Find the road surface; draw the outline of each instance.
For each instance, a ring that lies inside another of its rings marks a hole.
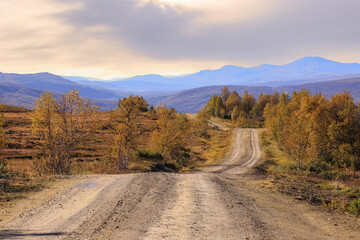
[[[235,141],[232,151],[224,161],[217,165],[207,167],[198,171],[185,174],[153,173],[118,175],[101,175],[77,176],[73,183],[64,187],[57,193],[48,198],[37,207],[26,211],[0,229],[0,239],[360,239],[359,228],[353,228],[359,223],[356,219],[321,211],[316,208],[278,194],[265,191],[253,184],[251,178],[244,174],[261,159],[261,151],[258,141],[258,131],[253,129],[237,129],[235,133]]]

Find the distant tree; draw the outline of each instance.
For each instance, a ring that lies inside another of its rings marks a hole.
[[[228,99],[230,96],[230,92],[227,86],[224,86],[221,90],[221,97],[223,102],[225,103]]]
[[[134,119],[138,117],[138,115],[142,112],[146,112],[148,109],[149,104],[141,97],[137,96],[133,97],[134,96],[130,96],[126,98],[124,98],[119,100],[118,104],[118,108],[116,109],[115,113],[117,116],[117,120],[122,123],[126,125],[128,125],[132,123]]]
[[[240,113],[240,108],[239,106],[235,106],[232,111],[231,114],[231,119],[234,123],[235,122],[237,121],[239,117],[241,112]]]
[[[42,141],[42,149],[43,157],[35,160],[35,166],[40,174],[69,174],[72,166],[72,153],[76,147],[91,131],[94,126],[94,115],[98,110],[97,106],[92,105],[89,100],[79,96],[78,91],[74,90],[60,96],[60,100],[56,100],[51,92],[47,91],[36,101],[34,111],[32,115],[32,130],[39,136]]]
[[[260,105],[257,101],[250,112],[250,116],[255,119],[257,118],[261,118],[262,116],[262,110]]]
[[[228,98],[225,104],[227,112],[227,115],[231,116],[231,114],[234,108],[236,107],[240,108],[241,106],[241,97],[239,97],[238,93],[234,91],[233,91],[229,97]]]
[[[210,126],[210,120],[211,116],[208,110],[207,110],[205,106],[203,109],[198,112],[196,116],[195,127],[195,131],[199,137],[208,137],[209,133],[208,133]]]
[[[217,117],[224,118],[226,113],[225,106],[223,102],[221,97],[217,97],[216,101],[215,110],[215,117]]]
[[[219,97],[215,94],[214,94],[207,103],[206,106],[207,111],[209,112],[211,116],[215,116],[216,103],[218,98]]]
[[[245,117],[248,118],[250,116],[250,112],[254,106],[256,102],[256,101],[252,94],[248,94],[248,93],[245,89],[245,91],[242,97],[242,109]]]

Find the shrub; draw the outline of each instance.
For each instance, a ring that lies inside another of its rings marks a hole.
[[[0,161],[0,179],[5,179],[11,177],[11,173],[6,169],[7,163],[7,161],[5,159],[1,158]]]
[[[360,199],[356,200],[355,200],[351,203],[350,204],[348,208],[349,212],[353,214],[360,215]]]

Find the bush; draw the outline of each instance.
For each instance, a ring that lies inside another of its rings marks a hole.
[[[331,170],[333,171],[324,171],[319,175],[328,180],[332,180],[345,181],[349,179],[349,175],[344,172],[336,170]]]
[[[144,158],[154,160],[163,160],[163,158],[161,154],[157,152],[153,152],[149,150],[139,150],[135,152],[136,157],[139,158]]]
[[[321,172],[328,171],[331,169],[331,166],[327,163],[323,161],[314,161],[316,162],[312,162],[310,166],[309,170],[311,173],[320,174]]]
[[[360,199],[356,200],[355,200],[351,203],[350,204],[348,208],[349,212],[353,214],[360,215]]]
[[[0,179],[5,179],[11,177],[11,173],[6,169],[7,163],[7,161],[5,159],[1,158],[0,161]]]

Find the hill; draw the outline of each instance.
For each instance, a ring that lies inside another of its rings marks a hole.
[[[253,86],[234,86],[232,85],[228,86],[230,91],[236,90],[241,96],[246,89],[249,93],[253,93],[256,98],[260,93],[267,94],[272,94],[277,91],[290,93],[293,91],[297,91],[304,88],[309,90],[313,93],[320,92],[327,97],[330,97],[342,91],[347,90],[351,92],[356,102],[360,100],[360,77],[342,80],[329,81],[318,83],[311,83],[291,86],[279,87]],[[206,103],[213,94],[220,95],[222,86],[210,86],[208,87],[204,87],[183,91],[158,100],[155,104],[163,103],[169,107],[175,107],[180,112],[198,112]]]
[[[44,91],[39,89],[36,89],[6,82],[0,82],[0,103],[3,104],[21,107],[28,109],[32,109],[36,100]],[[112,110],[112,109],[116,108],[117,104],[117,99],[92,99],[93,103],[99,106],[102,111]],[[60,93],[54,91],[55,95],[59,95]]]
[[[91,86],[83,85],[73,82],[69,80],[53,74],[47,73],[26,74],[6,73],[0,73],[0,83],[5,83],[16,84],[25,87],[42,90],[49,90],[58,92],[63,93],[73,89],[77,89],[81,96],[91,98],[102,99],[106,99],[117,98],[120,96],[124,96],[129,95],[119,91],[115,92],[108,89],[104,89],[97,87],[95,88]]]

